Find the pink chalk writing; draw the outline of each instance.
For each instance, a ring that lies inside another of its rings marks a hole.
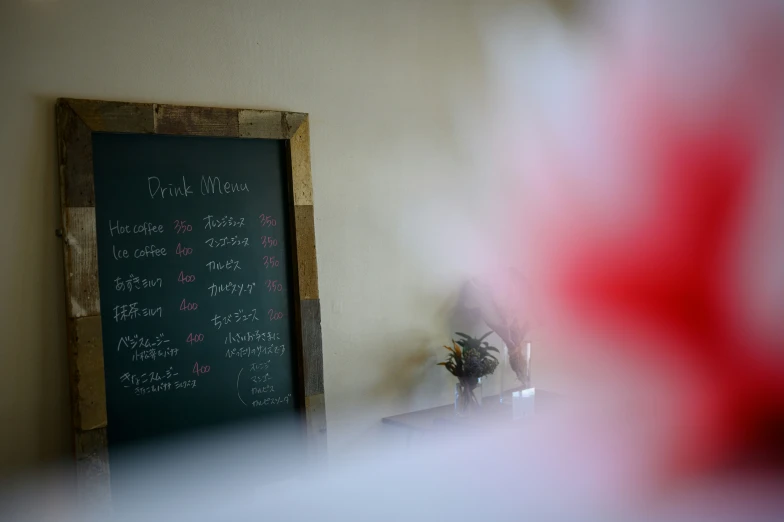
[[[178,282],[182,283],[182,284],[194,282],[195,280],[195,275],[190,274],[188,275],[184,274],[184,270],[179,273],[178,280]]]
[[[209,373],[211,369],[209,365],[200,365],[197,361],[194,365],[193,369],[193,373],[197,375],[198,376],[204,374]]]
[[[197,303],[189,302],[185,299],[183,299],[180,305],[180,310],[183,311],[193,311],[199,308]]]
[[[261,226],[264,227],[275,227],[277,223],[275,219],[272,216],[264,214],[260,214],[259,218]]]
[[[192,232],[192,225],[188,224],[183,220],[175,220],[174,223],[175,234],[181,234],[189,232]]]
[[[266,280],[266,284],[268,292],[281,292],[283,291],[283,287],[281,283],[280,283],[276,280]]]
[[[189,247],[183,247],[179,242],[176,248],[175,253],[181,257],[185,257],[190,255],[193,253],[193,249]]]
[[[196,334],[190,333],[186,339],[186,342],[192,345],[192,344],[196,343],[203,342],[204,338],[204,334]]]
[[[278,246],[278,240],[270,236],[261,236],[262,244],[263,248],[269,248]]]

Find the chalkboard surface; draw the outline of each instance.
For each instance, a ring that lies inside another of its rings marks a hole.
[[[284,141],[275,140],[133,134],[94,133],[92,138],[99,277],[107,409],[107,431],[110,453],[124,445],[241,421],[275,419],[281,414],[296,414],[299,402],[293,325],[295,292],[293,278]]]

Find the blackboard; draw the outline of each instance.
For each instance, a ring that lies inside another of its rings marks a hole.
[[[99,275],[110,454],[117,445],[254,418],[259,419],[297,410],[296,363],[293,348],[292,272],[286,176],[282,141],[108,133],[93,134],[93,152]]]
[[[294,112],[70,99],[59,99],[56,110],[62,213],[66,314],[77,493],[94,510],[113,503],[115,484],[131,473],[134,456],[164,458],[171,473],[199,473],[181,438],[228,431],[268,442],[276,426],[293,426],[305,439],[286,431],[286,446],[310,462],[326,455],[326,421],[312,187],[311,182],[308,114]],[[257,459],[260,449],[236,455],[242,460]]]

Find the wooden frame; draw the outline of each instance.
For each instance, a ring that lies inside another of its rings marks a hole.
[[[81,499],[89,505],[95,506],[109,500],[109,463],[106,431],[107,421],[100,311],[92,147],[92,132],[112,132],[234,137],[253,139],[285,139],[289,173],[289,205],[292,227],[293,259],[297,266],[294,277],[299,299],[295,307],[295,321],[300,327],[295,339],[304,394],[304,404],[300,404],[305,414],[310,454],[322,458],[326,449],[326,426],[320,317],[311,177],[308,115],[301,113],[246,109],[237,109],[66,99],[58,99],[56,106],[56,116],[64,248],[68,350],[78,492]]]

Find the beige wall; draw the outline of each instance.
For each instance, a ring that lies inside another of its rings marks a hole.
[[[452,308],[460,282],[481,264],[481,246],[460,245],[476,236],[492,204],[478,198],[487,192],[476,161],[456,126],[456,118],[472,117],[455,110],[481,95],[485,70],[477,27],[478,9],[488,10],[493,2],[457,0],[340,0],[224,2],[187,0],[137,1],[3,0],[0,9],[1,110],[0,161],[0,272],[0,332],[0,469],[7,471],[69,454],[71,445],[64,326],[62,251],[54,232],[59,223],[59,199],[54,132],[54,99],[59,96],[305,111],[311,114],[313,171],[330,448],[337,452],[376,433],[382,416],[450,401],[450,378],[432,363],[449,334]]]

